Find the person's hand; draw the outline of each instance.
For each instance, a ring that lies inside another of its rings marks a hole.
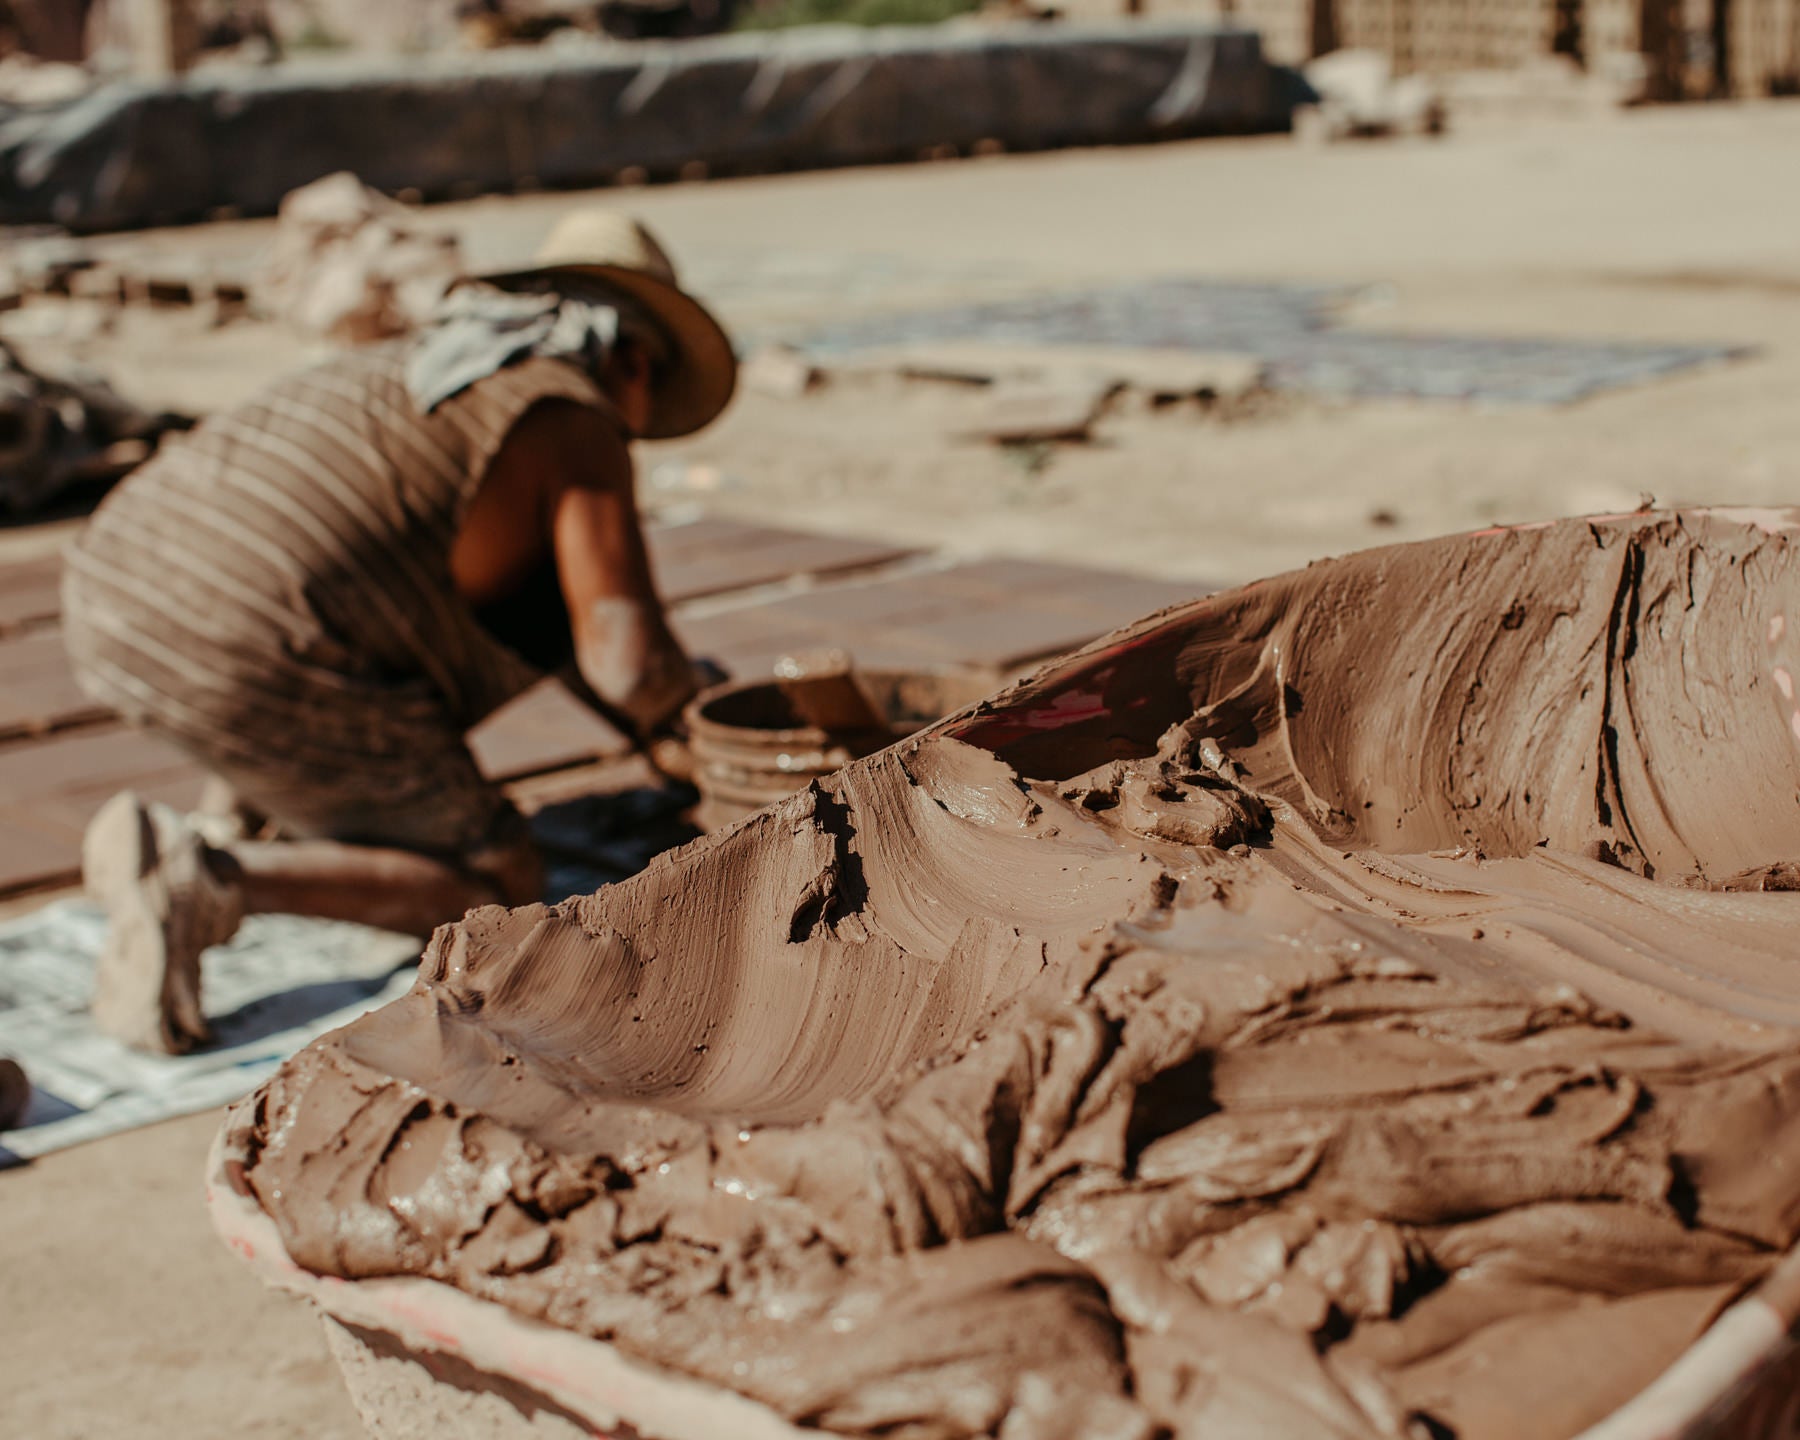
[[[639,744],[676,722],[682,709],[701,687],[693,665],[668,627],[659,606],[653,602],[624,597],[606,597],[591,606],[586,640],[577,657],[581,679],[607,711],[629,727]]]
[[[693,784],[696,766],[690,742],[685,732],[671,730],[652,737],[644,747],[644,755],[652,767],[663,777],[685,784]]]
[[[639,736],[646,739],[677,727],[686,704],[699,692],[701,685],[692,663],[673,637],[665,629],[664,638],[648,655],[636,683],[618,707],[637,724]]]
[[[696,766],[684,708],[645,743],[643,752],[653,767],[664,777],[688,784],[693,784]],[[690,661],[693,681],[700,694],[728,681],[731,676],[716,662],[706,657]]]

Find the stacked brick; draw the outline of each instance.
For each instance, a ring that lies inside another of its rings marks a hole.
[[[1602,73],[1642,72],[1648,99],[1705,98],[1718,95],[1756,96],[1800,91],[1800,0],[1147,0],[1142,7],[1152,13],[1172,8],[1227,16],[1262,33],[1266,55],[1280,63],[1297,64],[1337,48],[1371,49],[1389,56],[1396,74],[1512,69],[1558,53]]]
[[[1724,47],[1724,90],[1741,97],[1800,92],[1800,0],[1730,0]]]
[[[1513,68],[1553,51],[1556,33],[1557,4],[1552,0],[1388,0],[1338,0],[1340,43],[1366,48],[1388,48],[1398,72],[1446,73],[1457,71]]]
[[[1239,0],[1234,18],[1257,29],[1263,37],[1266,54],[1281,63],[1298,63],[1336,47],[1331,37],[1317,37],[1314,33],[1314,11],[1330,9],[1329,0]]]
[[[1579,8],[1580,46],[1582,59],[1593,69],[1613,57],[1642,56],[1647,54],[1644,0],[1584,0]]]

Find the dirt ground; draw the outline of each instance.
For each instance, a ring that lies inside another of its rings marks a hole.
[[[1193,408],[1108,414],[1090,443],[1022,460],[956,435],[968,397],[944,385],[859,374],[790,400],[752,393],[715,430],[646,455],[646,497],[796,525],[1109,565],[1202,582],[1238,581],[1335,552],[1491,523],[1676,502],[1789,502],[1800,490],[1800,103],[1667,110],[1475,130],[1442,140],[1307,148],[1279,138],[1012,158],[612,193],[656,224],[702,289],[743,332],[769,336],[825,317],[1105,280],[1178,274],[1382,285],[1354,321],[1383,329],[1719,342],[1756,347],[1753,357],[1560,408],[1494,411],[1457,405],[1268,403],[1228,416]],[[199,1206],[199,1169],[216,1120],[203,1115],[90,1146],[0,1177],[1,1430],[38,1440],[89,1436],[346,1438],[358,1433],[309,1316],[259,1287],[211,1238]],[[147,400],[214,407],[298,360],[300,347],[256,327],[176,334],[131,326],[82,347]],[[477,265],[524,256],[556,215],[587,197],[545,195],[444,207],[432,219],[461,230]],[[131,238],[127,245],[242,257],[265,239],[264,225]]]

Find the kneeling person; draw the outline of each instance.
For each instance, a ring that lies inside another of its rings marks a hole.
[[[419,335],[336,358],[206,422],[134,473],[100,507],[67,558],[64,601],[67,647],[84,690],[206,764],[244,812],[273,822],[279,840],[208,843],[186,816],[117,795],[88,829],[83,878],[111,918],[93,1011],[102,1027],[139,1047],[176,1053],[207,1038],[199,985],[199,952],[230,937],[245,913],[286,912],[340,918],[423,935],[475,905],[539,899],[543,868],[519,813],[479,772],[464,739],[472,726],[548,672],[562,667],[579,695],[643,741],[665,726],[694,691],[693,675],[655,592],[635,505],[629,440],[684,435],[710,422],[729,402],[736,376],[731,344],[716,321],[679,287],[667,256],[641,226],[607,211],[574,214],[553,233],[535,269],[460,285]]]

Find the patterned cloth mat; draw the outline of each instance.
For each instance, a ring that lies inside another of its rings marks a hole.
[[[187,1056],[141,1055],[95,1030],[87,1011],[106,923],[100,908],[84,900],[64,899],[0,925],[0,1056],[17,1060],[34,1086],[31,1104],[20,1127],[0,1133],[0,1169],[77,1143],[232,1102],[262,1083],[284,1060],[315,1038],[402,994],[410,986],[421,947],[418,939],[346,923],[287,916],[250,916],[231,943],[207,951],[203,961],[204,1003],[215,1033],[214,1044]],[[697,793],[679,785],[636,785],[616,792],[583,794],[542,806],[531,817],[532,830],[547,860],[546,903],[593,891],[637,872],[659,853],[699,836],[685,816]]]
[[[0,1169],[81,1142],[231,1102],[258,1085],[308,1041],[403,993],[411,983],[418,940],[356,925],[284,916],[251,916],[231,943],[206,953],[204,979],[216,1043],[195,1054],[175,1058],[140,1054],[95,1030],[86,1008],[106,924],[102,911],[84,900],[62,900],[0,926],[0,1054],[18,1061],[33,1085],[32,1101],[20,1127],[0,1134]]]
[[[1172,277],[1147,283],[999,301],[991,304],[868,316],[812,331],[800,343],[822,356],[859,350],[969,340],[1015,345],[1169,348],[1250,355],[1267,362],[1266,380],[1273,388],[1337,398],[1399,398],[1470,401],[1499,406],[1568,404],[1595,393],[1750,354],[1745,347],[1371,332],[1335,326],[1337,315],[1359,292],[1345,287],[1229,283]]]

